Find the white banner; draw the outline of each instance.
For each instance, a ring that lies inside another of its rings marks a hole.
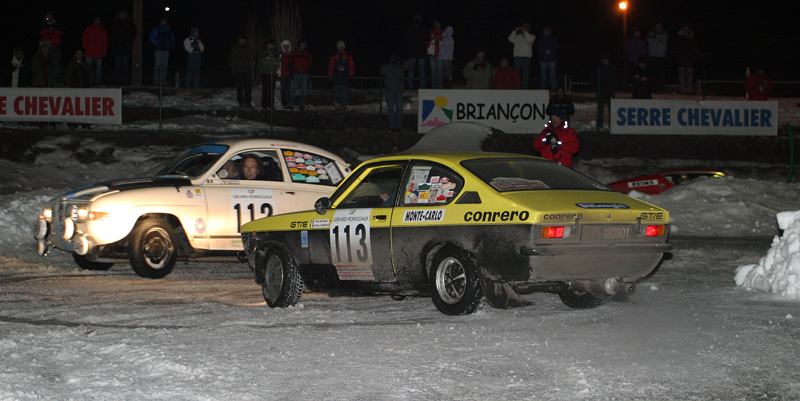
[[[73,123],[107,124],[122,125],[122,115],[121,88],[0,88],[0,121],[66,122]]]
[[[490,127],[498,129],[506,133],[539,133],[549,119],[545,112],[549,99],[549,91],[545,90],[449,90],[421,89],[418,93],[418,133],[425,133],[438,126],[452,122],[477,122]]]
[[[675,135],[706,135],[777,136],[778,110],[777,101],[708,101],[611,99],[611,134],[652,134]]]

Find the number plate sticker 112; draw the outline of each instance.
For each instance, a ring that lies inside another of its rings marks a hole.
[[[336,210],[329,229],[332,262],[336,267],[341,279],[369,279],[372,275],[371,268],[372,262],[370,231],[370,218],[372,209],[367,208],[363,209],[350,209]]]

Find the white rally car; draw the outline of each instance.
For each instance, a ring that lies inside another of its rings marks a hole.
[[[35,230],[39,254],[44,256],[55,248],[71,253],[80,267],[91,270],[107,270],[116,262],[129,261],[137,275],[148,278],[161,278],[170,273],[177,259],[186,260],[215,257],[231,258],[242,249],[240,230],[241,224],[271,215],[311,209],[318,198],[328,196],[350,172],[348,165],[340,157],[316,147],[284,140],[249,139],[245,140],[224,140],[202,144],[184,151],[153,177],[121,180],[95,184],[68,192],[53,199],[40,215]]]

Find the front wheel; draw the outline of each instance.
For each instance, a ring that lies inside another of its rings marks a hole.
[[[304,289],[304,284],[297,268],[296,262],[290,253],[284,248],[280,246],[273,246],[268,252],[262,267],[264,280],[262,287],[262,292],[267,305],[273,308],[279,307],[283,308],[296,305],[299,301]]]
[[[588,292],[578,291],[569,289],[558,294],[564,304],[569,307],[580,309],[588,309],[600,306],[608,302],[608,300],[600,298]]]
[[[80,255],[76,253],[72,253],[73,258],[79,267],[86,270],[101,271],[105,271],[110,269],[113,265],[113,263],[103,263],[91,261],[87,259],[84,255]]]
[[[438,310],[447,315],[466,315],[475,312],[481,304],[483,299],[483,293],[480,283],[477,267],[472,257],[463,250],[450,246],[442,249],[434,257],[429,278],[429,286],[434,304]]]
[[[177,255],[176,242],[176,236],[172,227],[164,220],[160,218],[151,218],[140,222],[134,230],[133,239],[129,251],[129,260],[134,271],[141,277],[156,279],[163,278],[171,272],[175,264]]]

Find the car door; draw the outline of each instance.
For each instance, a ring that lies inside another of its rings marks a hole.
[[[340,280],[348,280],[394,282],[396,278],[392,262],[391,234],[392,212],[399,185],[405,169],[405,162],[392,162],[363,167],[354,173],[355,178],[349,179],[351,185],[333,202],[333,214],[327,234],[330,246],[331,262],[335,267]]]
[[[298,202],[294,185],[287,180],[287,175],[280,161],[279,151],[275,149],[251,149],[234,155],[227,160],[225,164],[230,162],[240,167],[244,159],[255,155],[261,162],[261,169],[257,178],[249,180],[244,178],[241,168],[237,177],[227,176],[221,179],[221,170],[204,184],[208,209],[208,219],[204,222],[195,221],[196,231],[200,224],[209,242],[209,250],[242,250],[240,226],[253,220],[273,215],[286,213],[298,210]]]
[[[410,163],[402,183],[392,218],[392,240],[393,262],[396,273],[402,279],[415,285],[426,278],[417,276],[424,271],[422,264],[422,252],[432,243],[439,243],[452,236],[459,228],[442,224],[448,213],[461,215],[473,205],[457,205],[453,203],[464,187],[464,181],[461,175],[449,168],[440,164],[421,160],[415,160]]]

